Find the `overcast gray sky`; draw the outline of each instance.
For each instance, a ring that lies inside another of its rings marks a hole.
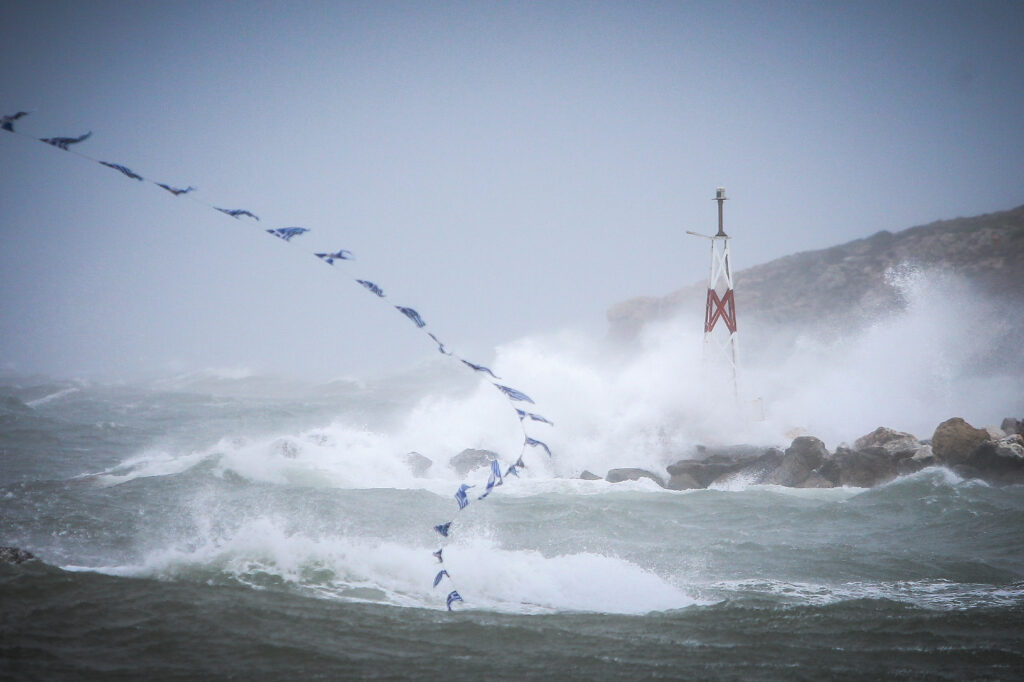
[[[376,280],[396,303],[417,308],[437,335],[465,356],[486,363],[496,345],[524,335],[572,326],[603,335],[608,305],[639,294],[661,295],[705,276],[706,246],[684,232],[715,230],[714,187],[727,187],[726,219],[736,267],[939,219],[1008,209],[1024,202],[1024,2],[852,2],[609,3],[7,2],[0,4],[0,114],[31,108],[17,130],[39,137],[93,134],[80,151],[172,185],[195,185],[203,202],[257,212],[259,226],[230,218],[25,138],[0,133],[0,323],[0,369],[66,376],[182,371],[212,366],[335,377],[410,365],[436,352],[409,322],[352,283],[351,276]],[[329,269],[309,253],[342,248],[359,260]],[[289,245],[261,229],[296,225],[313,230]]]

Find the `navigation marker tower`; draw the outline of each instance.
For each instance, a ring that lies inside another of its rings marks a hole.
[[[704,332],[704,357],[706,362],[709,358],[709,353],[716,352],[720,358],[724,358],[731,373],[734,396],[739,399],[737,372],[737,323],[729,245],[730,237],[725,233],[723,225],[723,205],[726,198],[724,188],[718,187],[714,200],[718,202],[718,232],[713,236],[687,231],[689,235],[707,239],[711,242],[711,259],[706,302]]]

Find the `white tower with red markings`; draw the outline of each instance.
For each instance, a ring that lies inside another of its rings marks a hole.
[[[715,199],[718,203],[718,232],[713,237],[689,231],[686,233],[711,241],[711,258],[706,302],[704,332],[704,356],[706,361],[713,358],[724,361],[731,374],[734,393],[738,401],[737,322],[729,244],[731,238],[725,233],[723,225],[723,205],[726,198],[724,188],[717,188]]]

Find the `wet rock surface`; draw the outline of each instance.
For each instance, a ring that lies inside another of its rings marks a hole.
[[[689,459],[681,459],[666,467],[667,481],[647,470],[634,468],[611,469],[604,478],[610,482],[648,478],[671,490],[686,490],[713,487],[728,487],[734,484],[768,484],[805,488],[852,487],[870,488],[933,466],[946,467],[964,478],[979,479],[994,485],[1024,485],[1024,437],[1019,432],[1022,422],[1014,418],[1004,419],[1000,427],[976,428],[958,416],[940,423],[929,442],[918,440],[914,435],[882,426],[855,440],[853,446],[842,444],[831,453],[821,440],[813,436],[798,436],[784,451],[777,448],[742,445],[723,447],[697,446]]]

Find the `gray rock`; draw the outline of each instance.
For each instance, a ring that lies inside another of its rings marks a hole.
[[[657,475],[649,471],[638,468],[616,468],[608,471],[606,475],[605,480],[612,483],[616,483],[628,480],[638,480],[641,478],[647,478],[652,480],[658,484],[662,488],[666,487],[665,482]]]
[[[972,468],[978,472],[978,477],[990,482],[1000,484],[1017,484],[1024,483],[1024,446],[1020,435],[1015,435],[996,441],[983,442],[964,460],[963,465]]]
[[[828,467],[823,467],[825,476],[840,486],[861,487],[868,488],[892,480],[898,475],[897,465],[899,461],[913,459],[909,455],[898,459],[880,445],[856,450],[840,447],[831,458]]]
[[[1020,434],[1024,434],[1024,423],[1022,420],[1008,417],[1003,420],[1000,426],[1001,430],[1007,435]]]
[[[413,451],[408,453],[404,456],[403,460],[406,465],[411,471],[415,477],[423,477],[433,464],[431,459],[417,452]]]
[[[456,471],[457,475],[461,477],[476,469],[483,467],[488,466],[491,460],[497,458],[496,454],[490,451],[478,449],[466,449],[450,459],[449,465]]]
[[[682,490],[699,489],[707,487],[696,480],[692,475],[681,471],[680,473],[672,474],[665,486],[671,490]]]
[[[712,481],[713,485],[724,485],[733,480],[741,480],[749,484],[761,484],[767,482],[768,477],[781,466],[784,455],[782,451],[776,448],[768,448],[763,453],[749,461],[745,460],[741,467]]]
[[[16,547],[2,546],[0,549],[0,563],[20,564],[37,558],[29,552]]]
[[[601,477],[593,473],[588,470],[584,470],[578,477],[578,479],[585,480],[602,480]]]
[[[774,484],[790,487],[795,487],[807,479],[809,475],[823,463],[828,455],[828,451],[821,440],[812,436],[803,436],[795,438],[790,447],[785,451],[780,465],[766,477],[765,483]]]
[[[928,467],[939,465],[938,461],[934,456],[930,445],[923,445],[912,457],[899,460],[896,465],[898,475],[906,475],[914,473]]]
[[[696,487],[705,488],[713,481],[722,476],[737,470],[742,467],[742,463],[731,461],[726,462],[718,461],[681,460],[668,466],[667,471],[670,476],[669,487],[673,489],[688,489]],[[687,486],[680,488],[673,488],[672,479],[677,479],[678,483]]]
[[[964,463],[973,451],[981,444],[991,439],[989,435],[984,429],[976,429],[961,418],[955,417],[942,422],[936,429],[931,441],[934,457],[948,466],[954,466]]]
[[[874,431],[856,440],[853,449],[861,451],[871,447],[881,447],[891,454],[910,456],[920,448],[920,441],[910,433],[899,432],[887,427],[879,427]]]
[[[813,471],[796,487],[803,488],[830,488],[835,487],[834,483],[815,471]]]

